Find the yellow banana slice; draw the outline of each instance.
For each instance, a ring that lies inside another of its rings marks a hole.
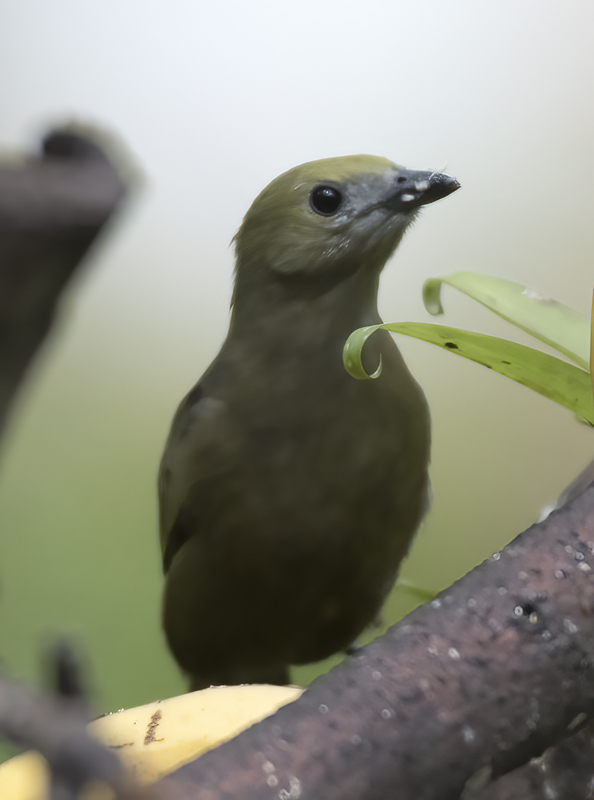
[[[150,783],[236,735],[243,730],[273,713],[280,707],[296,699],[302,692],[302,688],[265,685],[247,685],[228,687],[214,687],[110,714],[89,724],[89,734],[102,742],[119,756],[139,783]],[[48,769],[45,761],[38,753],[31,751],[20,755],[0,765],[0,799],[5,800],[48,800]],[[87,792],[88,800],[106,800],[112,795],[98,785]]]

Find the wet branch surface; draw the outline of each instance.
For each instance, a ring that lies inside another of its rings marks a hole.
[[[594,486],[541,524],[535,525],[428,604],[414,611],[386,634],[315,682],[301,698],[226,744],[186,766],[162,782],[162,796],[171,800],[231,798],[325,798],[439,800],[467,797],[508,798],[522,780],[521,767],[570,734],[575,734],[594,711]],[[572,760],[570,742],[555,754],[547,754],[548,764],[563,772]],[[592,749],[590,735],[584,733],[572,750]],[[507,773],[506,783],[495,779]]]
[[[541,756],[532,760],[526,765],[502,777],[485,790],[476,796],[478,800],[565,800],[587,800],[594,797],[594,730],[590,724],[587,728],[551,747]]]

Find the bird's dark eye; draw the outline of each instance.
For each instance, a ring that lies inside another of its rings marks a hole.
[[[342,202],[342,195],[340,191],[332,186],[322,185],[318,185],[312,190],[311,197],[311,204],[313,208],[317,213],[328,216],[334,214],[339,208]]]

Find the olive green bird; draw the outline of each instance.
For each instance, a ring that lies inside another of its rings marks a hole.
[[[274,180],[254,201],[235,237],[236,271],[229,332],[217,357],[182,402],[174,418],[159,472],[160,532],[165,573],[164,626],[170,648],[195,689],[215,684],[288,683],[288,666],[316,661],[347,648],[378,614],[427,506],[430,418],[424,394],[408,370],[395,343],[385,331],[374,334],[365,347],[364,364],[370,372],[383,365],[379,379],[359,382],[348,375],[341,360],[345,340],[357,328],[382,322],[376,306],[380,273],[420,208],[457,190],[458,181],[444,174],[407,170],[383,158],[358,155],[316,161],[293,168]]]

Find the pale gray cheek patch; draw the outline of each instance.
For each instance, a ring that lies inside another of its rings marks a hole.
[[[406,193],[401,196],[401,201],[407,203],[405,202],[410,202],[414,200],[415,199],[415,195],[414,194]]]

